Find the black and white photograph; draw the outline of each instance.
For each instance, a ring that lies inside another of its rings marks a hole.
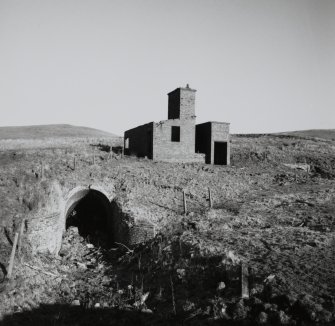
[[[281,325],[294,326],[335,326],[335,0],[0,0],[0,326],[97,326],[118,325],[127,326],[202,325],[253,326]]]

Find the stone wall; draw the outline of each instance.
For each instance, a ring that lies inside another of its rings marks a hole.
[[[179,119],[180,117],[180,89],[176,89],[168,94],[168,119]]]
[[[214,142],[227,142],[227,165],[230,165],[230,144],[229,127],[229,123],[219,122],[207,122],[202,124],[198,124],[196,127],[196,152],[205,153],[206,157],[206,164],[214,164]]]
[[[49,214],[43,214],[42,212],[37,214],[32,218],[28,220],[28,231],[27,238],[32,248],[33,253],[40,252],[49,252],[53,254],[57,254],[61,247],[62,236],[66,225],[61,222],[64,220],[60,211]]]
[[[180,119],[187,119],[191,118],[195,119],[196,118],[195,113],[195,95],[196,91],[192,89],[188,88],[180,88]]]
[[[222,142],[227,142],[227,165],[230,165],[230,143],[229,128],[230,124],[229,123],[219,122],[211,122],[212,126],[212,133],[211,148],[214,149],[214,143],[215,141]],[[214,162],[214,152],[212,149],[211,158],[211,162]]]
[[[168,94],[168,119],[157,123],[151,123],[129,130],[125,132],[125,155],[135,155],[139,157],[147,157],[157,161],[184,162],[198,162],[212,164],[214,163],[214,143],[217,149],[216,153],[224,153],[227,158],[215,156],[217,164],[230,164],[229,123],[213,122],[204,123],[195,127],[195,96],[196,90],[189,88],[188,85],[184,88],[178,88]],[[179,141],[172,138],[172,127],[180,127],[180,137]],[[215,142],[222,142],[227,144],[215,144]],[[225,145],[228,149],[223,149]]]
[[[154,237],[156,234],[154,225],[150,223],[147,221],[140,221],[142,222],[138,222],[132,226],[129,230],[129,245],[132,245],[137,244],[150,239]]]
[[[195,96],[196,90],[195,90],[188,87],[184,88],[178,88],[168,94],[169,98],[168,103],[168,119],[184,119],[195,118]]]
[[[213,125],[209,122],[205,123],[196,125],[196,142],[195,149],[196,153],[204,153],[205,155],[205,162],[208,164],[212,163],[211,162],[211,137],[212,131],[211,126]]]
[[[152,146],[153,132],[153,127],[154,123],[152,122],[126,131],[124,135],[124,151],[125,155],[133,155],[139,157],[143,157],[147,156],[147,157],[152,159],[152,154],[153,150]],[[127,146],[127,141],[128,143],[128,149]]]
[[[162,121],[154,124],[153,137],[153,159],[157,161],[184,162],[204,162],[204,156],[195,154],[195,118],[190,118],[188,119],[178,119]],[[180,142],[175,142],[171,141],[171,134],[172,126],[180,126]]]
[[[39,252],[48,252],[57,255],[62,246],[62,237],[64,233],[66,225],[66,217],[80,200],[84,199],[87,194],[94,192],[99,203],[105,210],[108,227],[107,231],[110,235],[112,241],[119,242],[127,245],[131,245],[142,242],[151,238],[155,235],[154,226],[148,221],[134,213],[128,208],[124,208],[122,203],[116,199],[111,187],[107,192],[101,188],[88,186],[77,186],[70,191],[64,190],[66,194],[62,194],[60,187],[57,183],[53,183],[48,194],[40,204],[40,208],[27,218],[28,222],[27,229],[27,238],[34,253]]]
[[[32,248],[32,252],[49,252],[57,254],[61,246],[62,237],[65,227],[65,217],[63,213],[64,202],[60,185],[55,181],[54,181],[43,189],[44,195],[39,197],[38,208],[30,213],[32,215],[27,217],[27,238]],[[35,192],[40,193],[42,189],[36,187]]]

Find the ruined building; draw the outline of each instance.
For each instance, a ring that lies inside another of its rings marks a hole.
[[[126,131],[124,135],[124,151],[125,155],[134,155],[138,157],[147,157],[156,161],[183,162],[199,162],[211,164],[230,165],[230,159],[229,128],[229,123],[221,122],[208,122],[196,125],[195,104],[195,96],[196,90],[192,89],[187,85],[185,88],[178,88],[168,94],[168,120],[161,121],[157,123],[151,122]]]

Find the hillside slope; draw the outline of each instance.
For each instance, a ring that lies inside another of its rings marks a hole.
[[[288,135],[302,137],[323,138],[321,139],[335,140],[335,129],[313,129],[309,130],[305,130],[288,132],[279,133],[279,134],[284,135]]]
[[[248,136],[233,136],[231,140],[231,166],[216,166],[197,163],[179,164],[157,162],[105,152],[103,146],[93,146],[95,141],[82,142],[80,149],[70,141],[68,147],[2,151],[0,157],[0,224],[2,228],[0,239],[0,262],[4,265],[9,261],[16,233],[25,225],[20,256],[16,255],[12,279],[5,278],[5,272],[0,267],[0,325],[47,325],[51,321],[58,325],[87,325],[91,324],[110,325],[111,321],[116,325],[324,325],[335,325],[335,143],[327,140],[271,135]],[[59,257],[43,254],[33,254],[33,248],[42,244],[54,246],[59,225],[64,222],[63,206],[69,204],[68,194],[77,188],[83,189],[93,185],[108,195],[112,204],[87,197],[72,207],[76,214],[70,213],[66,230],[63,235]],[[129,249],[126,242],[129,234],[140,227],[146,235],[150,229],[142,228],[145,222],[153,224],[156,237]],[[125,237],[111,248],[102,245],[112,236],[106,226],[111,216],[113,220],[125,226]],[[248,267],[249,298],[241,299],[242,269]],[[79,225],[92,233],[84,235]],[[74,214],[77,218],[78,225],[72,224]],[[90,205],[95,210],[85,209]]]
[[[118,137],[117,135],[107,132],[92,128],[86,127],[69,125],[65,124],[57,124],[53,125],[44,125],[22,126],[4,127],[0,127],[0,140],[9,139],[34,139],[53,138],[74,137],[78,138],[91,137],[97,138],[102,137],[107,138],[112,137],[110,138]]]

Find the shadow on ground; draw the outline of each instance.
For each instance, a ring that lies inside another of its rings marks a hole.
[[[109,308],[93,309],[88,309],[78,306],[73,306],[61,304],[53,305],[41,305],[39,308],[15,313],[11,315],[6,315],[0,322],[0,326],[14,326],[21,325],[34,326],[39,325],[43,326],[70,325],[93,325],[97,326],[108,325],[221,325],[224,321],[224,325],[241,325],[242,323],[217,320],[191,320],[187,321],[181,319],[177,316],[167,320],[155,314],[132,311],[121,310]]]

